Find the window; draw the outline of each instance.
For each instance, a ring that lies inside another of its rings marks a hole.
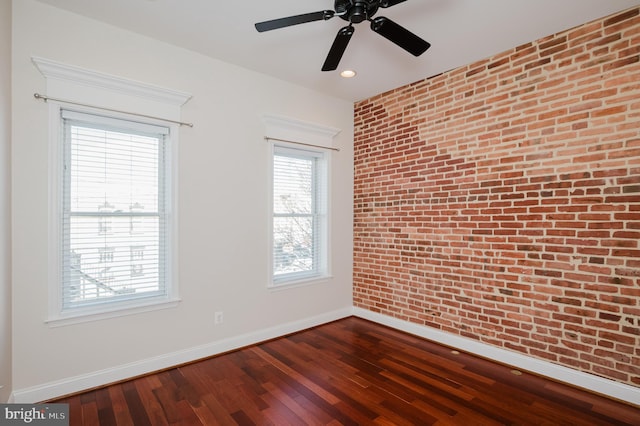
[[[49,222],[47,238],[48,254],[48,324],[53,327],[178,306],[178,261],[174,243],[177,239],[177,176],[179,127],[181,123],[181,108],[192,96],[188,93],[32,56],[32,62],[45,79],[46,95],[37,97],[47,100],[49,115]]]
[[[170,241],[172,236],[170,170],[169,127],[66,110],[61,110],[62,146],[62,168],[60,214],[60,254],[61,287],[59,293],[59,309],[62,314],[93,313],[168,300],[173,293],[169,270],[172,254]]]
[[[272,167],[272,284],[276,286],[324,277],[328,275],[327,262],[327,155],[324,151],[293,148],[288,146],[274,145]]]

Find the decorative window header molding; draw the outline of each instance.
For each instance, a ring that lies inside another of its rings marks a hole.
[[[99,108],[129,110],[143,114],[152,115],[172,120],[180,120],[180,107],[193,96],[188,93],[164,88],[99,72],[57,62],[47,59],[32,56],[32,61],[36,67],[46,80],[46,97],[53,98],[61,98],[67,100],[71,103],[95,105]]]
[[[328,148],[332,150],[333,141],[334,137],[340,133],[340,129],[330,127],[302,121],[281,116],[271,115],[263,115],[262,119],[265,125],[266,131],[266,139],[293,141],[300,143]]]

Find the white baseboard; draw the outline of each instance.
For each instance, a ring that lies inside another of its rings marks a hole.
[[[353,315],[451,347],[508,365],[635,405],[640,406],[640,389],[627,385],[486,344],[477,341],[358,308],[343,309],[222,340],[144,360],[28,388],[16,390],[12,393],[9,402],[22,403],[34,403],[128,379],[219,354],[347,317]]]
[[[13,393],[14,392],[9,392],[8,396],[7,394],[7,398],[8,398],[6,402],[0,400],[0,403],[6,403],[10,404],[15,402],[13,398],[14,398]]]
[[[352,316],[352,307],[347,308],[253,332],[234,337],[140,361],[40,385],[24,389],[13,390],[10,402],[21,403],[33,403],[47,400],[120,381],[161,370],[215,355],[285,335],[347,317]]]
[[[474,340],[394,318],[359,308],[353,307],[353,315],[365,319],[436,342],[466,352],[471,353],[484,358],[488,358],[504,364],[578,387],[599,394],[635,405],[640,406],[640,388],[635,387],[610,380],[538,359],[483,343]]]

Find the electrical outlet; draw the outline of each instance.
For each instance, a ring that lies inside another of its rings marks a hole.
[[[223,313],[222,311],[218,311],[214,313],[214,324],[217,325],[222,324],[224,319],[223,317]]]

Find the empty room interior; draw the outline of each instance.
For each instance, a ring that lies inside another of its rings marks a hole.
[[[640,3],[636,0],[445,0],[281,0],[232,2],[159,0],[0,0],[0,404],[70,404],[70,424],[640,424]]]

